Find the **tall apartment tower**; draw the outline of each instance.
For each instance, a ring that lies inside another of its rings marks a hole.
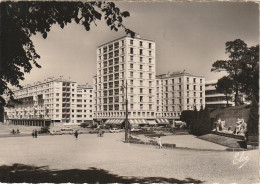
[[[12,124],[23,125],[42,126],[44,122],[55,123],[61,122],[66,123],[64,122],[80,123],[85,122],[88,120],[93,120],[92,115],[92,86],[78,86],[76,82],[71,81],[60,78],[59,79],[49,78],[42,82],[38,82],[32,85],[28,85],[23,88],[24,89],[14,90],[14,98],[22,103],[14,103],[5,108],[5,121],[6,121]],[[8,97],[6,96],[6,100],[8,101]]]
[[[201,106],[205,107],[205,77],[195,76],[184,71],[182,72],[176,72],[169,74],[156,75],[156,79],[156,117],[158,118],[177,119],[180,117],[182,110],[192,110],[196,107],[198,111]]]
[[[155,118],[155,80],[155,42],[150,40],[142,39],[139,36],[134,38],[127,36],[125,36],[102,45],[97,48],[97,74],[94,78],[94,119],[101,121],[113,121],[114,118],[115,121],[122,122],[126,115],[125,99],[128,98],[128,116],[130,120],[138,120],[143,121]],[[127,95],[126,92],[126,84],[127,86]]]

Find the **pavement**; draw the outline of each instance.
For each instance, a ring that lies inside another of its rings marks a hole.
[[[37,178],[49,178],[48,182],[56,181],[63,182],[80,182],[75,178],[80,178],[85,182],[91,182],[95,181],[100,182],[104,181],[117,182],[144,182],[148,183],[153,182],[184,182],[221,183],[254,183],[258,182],[258,161],[259,155],[258,150],[254,150],[243,152],[209,151],[178,149],[160,149],[154,146],[123,143],[124,137],[124,133],[107,133],[101,138],[94,134],[81,134],[77,140],[71,135],[40,136],[36,139],[31,137],[8,137],[0,139],[0,171],[6,175],[0,175],[0,182],[36,182],[43,181]],[[30,167],[34,170],[27,175],[18,174],[23,172]],[[92,173],[91,176],[96,178],[91,180],[84,173]],[[26,180],[27,177],[31,178],[36,174],[36,180]],[[98,179],[98,175],[92,175],[98,173],[103,176],[103,180]],[[55,176],[61,176],[59,180],[55,180]],[[19,178],[16,181],[11,178]],[[23,165],[18,169],[19,165]],[[63,175],[59,175],[62,171]],[[45,177],[47,172],[49,175]],[[132,180],[127,179],[132,177]]]

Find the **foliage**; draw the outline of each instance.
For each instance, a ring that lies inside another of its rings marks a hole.
[[[50,127],[48,126],[45,126],[41,127],[40,133],[50,133]]]
[[[190,110],[186,110],[182,111],[180,118],[181,121],[186,122],[188,128],[189,127],[190,127],[192,121],[194,116],[194,111]]]
[[[259,72],[259,45],[250,47],[248,47],[246,43],[239,39],[235,39],[237,40],[226,42],[226,51],[229,55],[230,60],[218,60],[213,63],[211,71],[217,71],[215,72],[225,71],[228,73],[228,77],[233,83],[232,87],[235,94],[235,105],[239,105],[239,92],[245,93],[251,99],[254,97],[257,101],[259,98],[259,88],[258,84]]]
[[[253,98],[250,108],[250,110],[248,122],[247,128],[248,132],[248,135],[258,135],[259,131],[258,133],[259,119],[259,109],[258,104],[255,98]]]
[[[197,108],[195,107],[193,115],[193,118],[191,122],[190,129],[190,133],[196,135],[197,133],[197,127],[196,129],[197,125],[197,121],[199,113],[197,110]]]
[[[206,107],[203,111],[203,107],[201,107],[199,113],[195,107],[195,110],[193,112],[193,121],[192,119],[191,124],[190,133],[197,136],[203,135],[209,133],[210,133],[211,129],[211,124],[210,115],[208,110]]]
[[[90,124],[86,123],[82,123],[79,125],[83,128],[85,128]]]
[[[200,123],[199,128],[198,135],[203,135],[207,134],[211,132],[211,123],[210,114],[207,108],[207,106],[203,111],[201,117],[202,115],[202,119]]]
[[[19,81],[24,80],[24,72],[29,73],[34,65],[39,68],[41,67],[36,60],[40,58],[36,51],[30,36],[40,33],[45,40],[52,25],[57,24],[62,28],[73,21],[84,26],[87,32],[88,30],[89,32],[91,24],[96,24],[97,19],[98,20],[104,19],[110,29],[116,31],[120,28],[124,29],[126,33],[131,35],[133,37],[135,33],[123,25],[123,19],[130,16],[129,12],[125,11],[121,12],[119,8],[112,2],[90,1],[63,2],[53,1],[25,1],[15,2],[8,1],[0,3],[1,14],[0,19],[1,26],[0,33],[1,48],[0,53],[0,105],[4,105],[2,95],[3,93],[7,93],[12,96],[12,90],[8,87],[12,86],[22,88]]]
[[[224,93],[227,103],[227,107],[228,105],[228,101],[233,91],[233,82],[229,77],[226,76],[222,77],[222,78],[218,80],[216,87],[216,91],[222,93]]]
[[[241,70],[242,70],[240,75],[241,87],[241,92],[243,92],[251,99],[255,98],[257,102],[258,100],[259,102],[259,45],[255,46],[253,46],[247,49],[246,53],[245,51],[244,57],[241,63]]]

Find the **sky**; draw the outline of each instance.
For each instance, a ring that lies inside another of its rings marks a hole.
[[[242,39],[249,47],[259,43],[259,9],[258,4],[250,2],[245,3],[241,2],[116,2],[115,4],[123,11],[129,11],[130,17],[124,19],[124,23],[127,27],[136,32],[143,38],[155,41],[156,45],[156,74],[160,74],[185,70],[194,75],[204,76],[207,80],[216,80],[226,73],[219,73],[211,72],[212,64],[217,60],[228,59],[228,55],[225,52],[225,43],[237,39]],[[40,69],[34,67],[30,73],[25,75],[25,80],[21,82],[22,85],[31,84],[38,81],[42,81],[48,77],[56,77],[63,76],[81,84],[93,84],[93,77],[96,73],[97,62],[96,61],[96,50],[98,46],[125,35],[123,30],[116,32],[111,30],[106,26],[105,21],[98,21],[97,25],[91,24],[91,31],[86,31],[83,26],[73,23],[69,24],[63,29],[56,25],[53,25],[46,40],[39,34],[33,36],[32,39],[37,52],[41,57],[37,62],[43,67]]]

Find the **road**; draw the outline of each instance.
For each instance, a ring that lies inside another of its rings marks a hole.
[[[240,183],[253,183],[258,181],[258,161],[259,155],[257,150],[242,152],[212,151],[204,151],[184,149],[159,149],[155,146],[130,144],[123,143],[124,133],[111,134],[107,133],[104,137],[99,137],[95,134],[81,134],[77,140],[71,135],[44,136],[40,136],[36,139],[29,137],[12,137],[0,138],[0,171],[2,171],[8,166],[9,171],[14,173],[19,171],[11,171],[15,163],[30,166],[41,167],[46,166],[47,171],[59,170],[57,171],[76,169],[80,170],[93,169],[104,171],[114,176],[120,176],[121,178],[137,178],[132,181],[145,181],[170,182],[175,181],[186,182],[199,181],[205,183],[229,183],[233,182]],[[64,177],[63,182],[69,182]],[[114,177],[115,180],[108,180],[114,182],[118,177]],[[244,159],[248,159],[248,161],[241,161]],[[5,177],[2,177],[0,172],[0,179]],[[148,178],[153,178],[153,180],[148,180]],[[120,180],[121,182],[130,180]],[[161,178],[157,181],[155,178]],[[239,167],[244,164],[240,169]],[[84,179],[85,182],[89,181]]]

